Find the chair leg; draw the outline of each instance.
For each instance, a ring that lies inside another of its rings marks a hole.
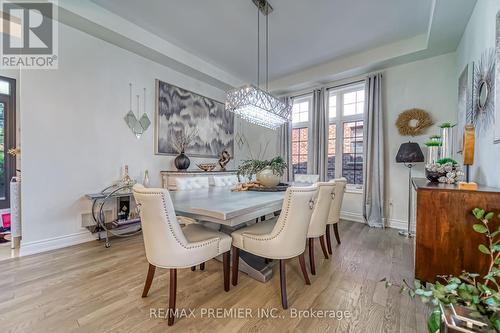
[[[304,256],[304,254],[300,254],[298,258],[299,258],[299,262],[302,273],[303,274],[306,285],[310,285],[311,283],[309,279],[306,267]]]
[[[226,251],[228,252],[223,253],[223,267],[224,285],[224,289],[227,293],[230,289],[230,285],[229,281],[230,277],[230,267],[229,269],[230,263],[230,251]]]
[[[195,271],[196,270],[196,266],[192,266],[191,269],[191,271]]]
[[[156,268],[156,266],[149,264],[147,276],[144,287],[142,295],[142,297],[147,297],[147,295],[151,286],[154,276]]]
[[[330,232],[330,224],[327,224],[326,227],[326,238],[328,251],[331,256],[332,254],[331,235]]]
[[[286,262],[284,259],[280,259],[280,277],[281,297],[282,305],[283,309],[287,309],[288,307],[287,297],[286,286]]]
[[[200,265],[200,269],[202,272],[205,268],[205,263],[201,263]]]
[[[236,286],[238,282],[239,260],[239,248],[232,246],[232,285],[235,286]]]
[[[316,275],[314,257],[314,238],[309,238],[309,252],[311,275]]]
[[[341,243],[339,235],[338,227],[338,223],[335,223],[334,225],[333,223],[334,233],[338,244],[342,244]]]
[[[325,236],[323,235],[321,236],[320,237],[320,242],[321,246],[325,259],[328,259],[329,258],[326,246],[325,245]]]
[[[169,271],[170,276],[169,295],[169,299],[168,320],[168,326],[172,326],[174,323],[174,317],[176,306],[176,300],[177,278],[177,269],[170,269],[170,273]]]

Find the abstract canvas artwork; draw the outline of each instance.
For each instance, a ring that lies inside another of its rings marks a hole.
[[[186,155],[196,157],[207,157],[216,158],[224,149],[233,155],[234,137],[234,113],[225,110],[224,104],[214,100],[156,79],[156,154],[167,155],[177,155],[178,153],[173,146],[172,141],[176,134],[183,132],[188,133],[196,130],[197,134],[189,148],[185,151]]]

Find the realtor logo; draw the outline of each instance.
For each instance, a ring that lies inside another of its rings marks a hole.
[[[5,68],[42,69],[57,69],[57,19],[56,15],[57,5],[52,1],[4,1],[2,3],[2,33],[1,67]]]

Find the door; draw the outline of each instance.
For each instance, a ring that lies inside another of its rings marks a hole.
[[[0,209],[10,208],[10,181],[13,176],[15,176],[15,167],[16,157],[8,153],[9,149],[16,148],[15,135],[15,80],[13,79],[2,77],[0,75]]]

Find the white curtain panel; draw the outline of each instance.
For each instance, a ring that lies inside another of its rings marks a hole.
[[[320,89],[314,90],[313,95],[312,124],[312,129],[311,133],[312,137],[312,161],[311,170],[313,174],[319,175],[320,181],[327,181],[328,147],[328,111],[326,107],[326,91],[325,87]]]
[[[287,182],[289,181],[293,181],[293,176],[292,157],[291,146],[292,124],[290,120],[278,129],[279,143],[278,151],[280,155],[285,161],[288,165],[288,169],[283,176],[283,181]],[[293,104],[292,98],[287,96],[282,98],[282,102],[289,106]]]
[[[364,128],[364,170],[363,181],[364,185],[363,198],[363,214],[365,219],[369,226],[384,228],[385,215],[384,212],[384,183],[385,179],[384,170],[384,142],[383,119],[382,88],[382,74],[371,75],[366,78],[365,97]]]

